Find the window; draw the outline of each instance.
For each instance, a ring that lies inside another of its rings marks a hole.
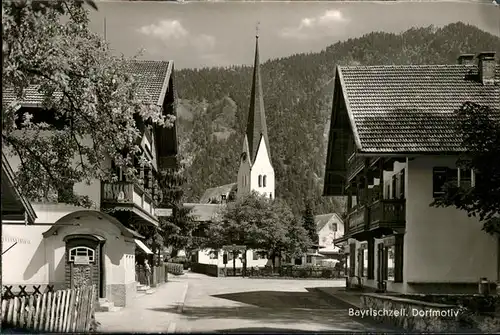
[[[218,259],[218,251],[212,250],[209,255],[210,259]]]
[[[260,259],[260,255],[259,255],[258,251],[255,251],[254,249],[253,254],[253,260],[258,260]]]
[[[272,199],[272,191],[269,195],[270,199]]]
[[[446,167],[434,167],[433,170],[433,196],[434,198],[439,197],[444,194],[443,188],[447,180],[447,176],[448,170]]]
[[[472,183],[472,170],[470,169],[458,169],[458,185],[461,187],[465,188],[469,188],[473,186]]]
[[[267,177],[265,174],[263,177],[263,187],[266,187],[266,183]]]
[[[385,197],[383,198],[388,199],[392,198],[390,196],[390,183],[386,183],[385,186]]]
[[[88,257],[89,262],[94,262],[95,258],[95,252],[93,249],[83,246],[80,247],[75,247],[70,249],[69,252],[69,262],[74,262],[76,257],[80,256],[84,257]]]
[[[224,194],[222,195],[221,196],[221,200],[225,202],[226,200],[226,195]]]
[[[394,175],[392,176],[391,199],[396,199],[397,197],[397,175]]]
[[[368,249],[366,248],[364,248],[362,252],[362,277],[368,277]]]
[[[387,276],[387,280],[391,281],[395,281],[395,246],[393,245],[385,248],[386,252]]]
[[[472,170],[468,169],[462,169],[442,167],[435,167],[433,170],[433,196],[434,198],[442,196],[444,193],[443,187],[447,182],[454,183],[458,186],[462,187],[467,188],[474,186],[476,177]]]
[[[337,231],[338,228],[337,223],[330,223],[329,226],[330,226],[330,230],[334,232],[338,232]]]
[[[312,263],[312,256],[307,256],[306,259],[306,263]]]
[[[262,187],[262,175],[259,175],[258,178],[258,187]]]

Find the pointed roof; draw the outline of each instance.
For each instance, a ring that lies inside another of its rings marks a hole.
[[[263,92],[261,78],[259,54],[258,41],[259,36],[256,34],[256,44],[255,53],[254,68],[249,110],[246,134],[248,141],[250,160],[253,163],[255,159],[261,137],[263,137],[267,147],[269,156],[270,156],[270,150],[267,129],[264,105]]]

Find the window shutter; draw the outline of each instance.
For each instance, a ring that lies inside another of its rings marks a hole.
[[[443,187],[447,180],[448,170],[446,167],[434,167],[433,170],[433,197],[435,198],[439,197],[444,194]]]
[[[353,243],[351,245],[350,243],[349,264],[349,273],[350,277],[354,277],[355,276],[355,272],[356,254],[356,245],[357,244]]]
[[[395,251],[394,260],[395,264],[394,273],[394,282],[403,282],[403,251],[404,235],[400,234],[399,234],[395,236]]]

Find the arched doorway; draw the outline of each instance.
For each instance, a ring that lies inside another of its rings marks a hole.
[[[66,244],[66,285],[71,289],[89,285],[95,285],[99,298],[104,298],[105,294],[104,271],[105,271],[104,262],[104,257],[103,248],[106,240],[102,236],[91,234],[75,234],[68,235],[63,239]]]

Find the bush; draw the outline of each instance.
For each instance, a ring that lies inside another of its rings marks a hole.
[[[182,264],[174,263],[166,263],[167,272],[176,275],[182,275],[184,272],[183,266]]]
[[[321,277],[324,278],[332,278],[333,276],[333,269],[330,269],[326,268],[328,269],[323,269],[321,273]]]
[[[188,260],[186,256],[175,256],[177,257],[173,257],[170,261],[172,263],[184,264],[184,263],[188,262]]]

